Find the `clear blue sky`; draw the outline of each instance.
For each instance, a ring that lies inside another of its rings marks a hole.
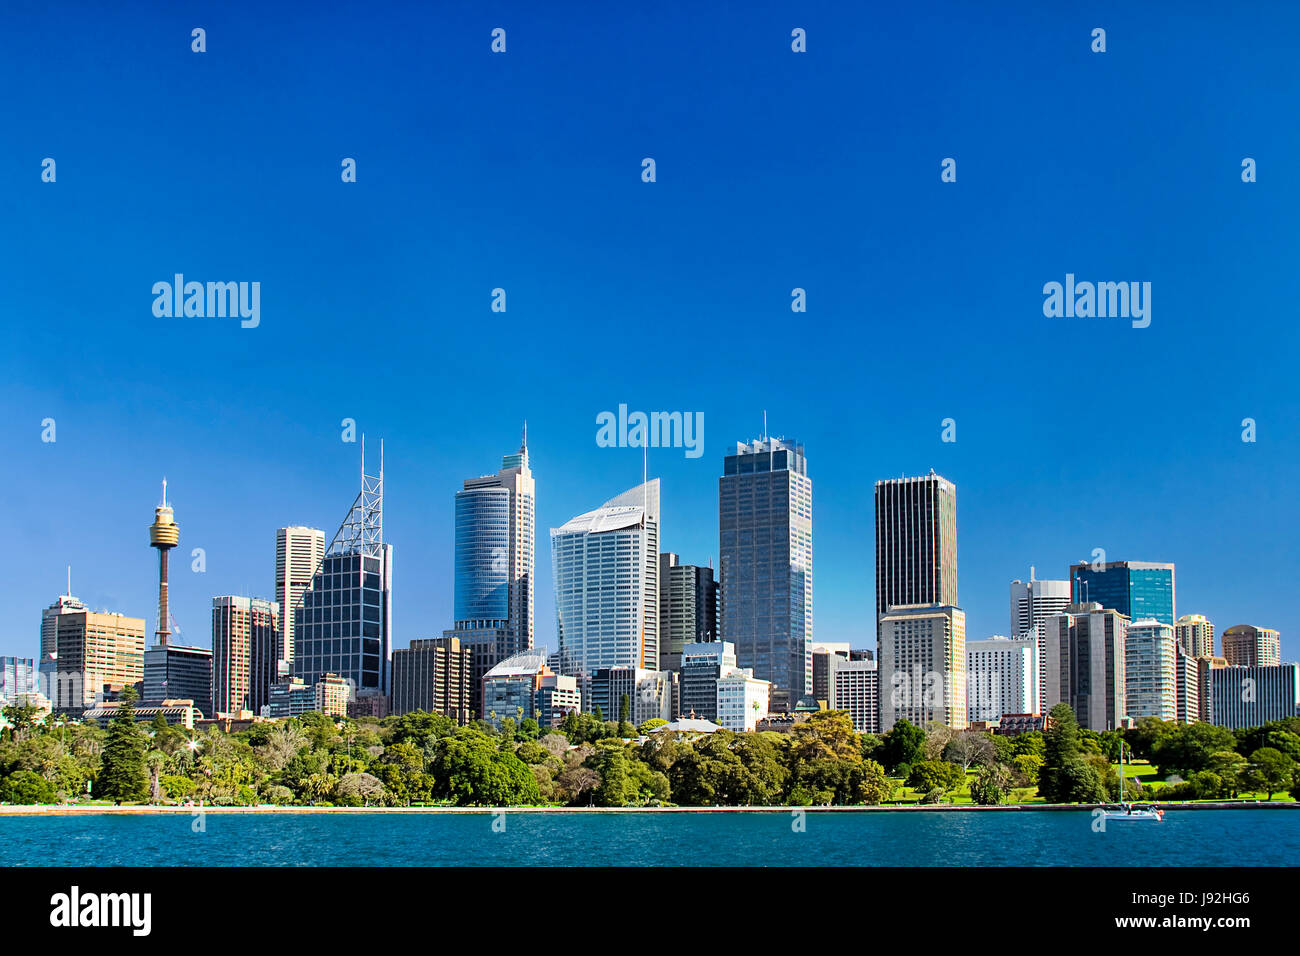
[[[322,5],[290,14],[237,3],[97,12],[64,4],[7,9],[1,39],[0,245],[8,335],[0,356],[0,432],[9,530],[0,563],[0,654],[36,655],[40,610],[62,591],[69,562],[76,595],[98,607],[154,619],[157,562],[146,533],[165,473],[182,533],[171,593],[185,641],[207,645],[213,594],[272,594],[275,528],[297,522],[334,530],[356,491],[359,450],[338,438],[346,416],[387,449],[386,537],[395,547],[395,647],[451,625],[453,496],[464,478],[495,470],[527,417],[538,493],[537,641],[555,647],[548,530],[640,481],[640,451],[596,447],[596,414],[618,408],[704,412],[706,455],[652,452],[651,471],[663,479],[664,546],[696,564],[717,556],[716,495],[723,454],[763,428],[805,442],[814,489],[815,638],[873,646],[873,481],[934,469],[957,483],[961,595],[972,638],[1007,631],[1007,582],[1030,571],[1053,578],[1100,547],[1113,559],[1176,561],[1178,611],[1281,628],[1285,658],[1300,656],[1293,615],[1299,458],[1295,382],[1300,136],[1295,7],[1097,3],[1065,12],[1030,3],[992,17],[982,4],[932,4],[885,14],[874,5],[756,4],[568,5]],[[233,319],[155,319],[151,286],[179,271],[193,279],[261,281],[261,327],[244,330]],[[1043,317],[1041,286],[1070,272],[1082,279],[1151,281],[1153,323]],[[940,183],[942,158],[958,159],[958,183]],[[491,54],[489,32],[505,27],[509,52]],[[340,182],[342,157],[358,160],[358,183]],[[792,288],[807,289],[808,313],[790,313]],[[1258,160],[1258,183],[1240,182],[1242,158]],[[507,289],[508,313],[489,311],[492,288]],[[792,28],[807,29],[808,53],[790,52]],[[1258,420],[1258,443],[1240,441],[1242,418]],[[206,28],[208,53],[189,51],[194,26]],[[42,158],[57,160],[57,183],[40,182]],[[206,573],[188,571],[193,547],[206,549]],[[1095,26],[1107,29],[1107,53],[1089,51]],[[657,159],[657,183],[640,182],[645,156]],[[40,442],[44,418],[57,420],[57,442]],[[939,441],[946,417],[957,420],[957,442]]]

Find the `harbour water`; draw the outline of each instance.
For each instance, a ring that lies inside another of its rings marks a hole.
[[[1171,809],[1162,823],[1111,822],[1102,833],[1088,810],[1048,812],[815,812],[570,813],[562,812],[456,813],[247,813],[97,814],[0,816],[0,866],[528,866],[532,865],[691,866],[1287,866],[1300,855],[1300,811],[1249,809],[1191,811]]]

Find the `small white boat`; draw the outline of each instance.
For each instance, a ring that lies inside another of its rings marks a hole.
[[[1103,810],[1103,819],[1108,822],[1113,821],[1138,821],[1161,822],[1165,813],[1162,809],[1152,806],[1145,807],[1132,804],[1124,801],[1124,744],[1121,739],[1119,768],[1120,780],[1120,806],[1119,810],[1109,809]]]

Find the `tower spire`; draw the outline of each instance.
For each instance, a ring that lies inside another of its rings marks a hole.
[[[527,422],[525,418],[523,425],[521,452],[526,452],[527,448]]]

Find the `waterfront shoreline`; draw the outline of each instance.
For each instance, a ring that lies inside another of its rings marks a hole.
[[[593,807],[325,807],[262,805],[254,806],[201,805],[187,806],[130,806],[56,805],[0,806],[0,817],[83,816],[108,815],[193,815],[197,811],[216,814],[312,815],[317,814],[594,814],[725,813],[787,813],[802,811],[813,813],[986,812],[1042,811],[1053,812],[1088,811],[1116,806],[1112,804],[1016,804],[985,806],[973,804],[949,805],[914,805],[839,806]],[[1152,803],[1165,811],[1243,810],[1250,809],[1294,810],[1300,808],[1300,803],[1292,801],[1264,802],[1215,801],[1202,803]]]

